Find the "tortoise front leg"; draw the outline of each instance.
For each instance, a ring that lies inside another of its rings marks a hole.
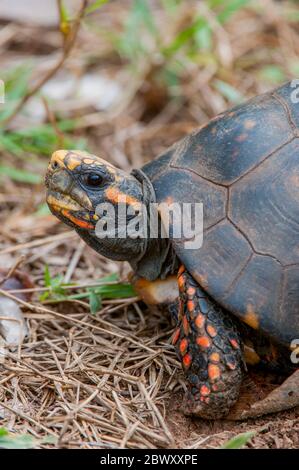
[[[184,406],[186,414],[190,414],[209,419],[218,419],[227,415],[231,407],[238,399],[242,378],[243,360],[241,340],[237,329],[229,315],[227,314],[212,301],[208,297],[188,272],[182,267],[179,272],[178,278],[179,292],[179,306],[177,318],[178,323],[172,340],[182,364],[187,381],[189,390],[186,397]]]

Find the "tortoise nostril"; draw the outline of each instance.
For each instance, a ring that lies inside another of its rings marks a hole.
[[[59,162],[58,164],[57,160],[55,160],[51,163],[53,164],[51,165],[53,170],[55,170],[59,168]]]

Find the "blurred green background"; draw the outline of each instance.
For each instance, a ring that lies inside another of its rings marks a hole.
[[[82,5],[81,0],[34,0],[9,2],[5,0],[0,4],[0,79],[5,83],[5,103],[0,104],[0,199],[1,217],[7,218],[7,211],[16,210],[26,214],[47,215],[48,209],[44,203],[43,178],[49,156],[57,148],[85,149],[99,154],[126,170],[153,158],[178,139],[220,112],[256,94],[264,92],[299,74],[299,1],[253,0],[96,0],[90,0],[80,18],[78,14]],[[72,39],[73,29],[80,26],[74,46],[67,50],[67,42]]]

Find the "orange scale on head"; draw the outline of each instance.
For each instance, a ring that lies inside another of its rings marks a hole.
[[[63,215],[76,225],[81,228],[90,230],[94,229],[94,225],[91,224],[83,220],[77,218],[71,214],[70,213],[68,210],[64,209],[61,212]]]
[[[105,192],[106,198],[111,202],[115,204],[124,203],[130,206],[138,208],[141,206],[141,202],[139,200],[134,197],[121,192],[117,187],[110,186]]]
[[[95,163],[94,159],[88,158],[84,158],[83,161],[84,164],[89,165],[93,164]]]
[[[82,160],[80,157],[73,154],[68,154],[65,159],[64,162],[66,167],[71,171],[76,169],[76,168],[82,164]]]

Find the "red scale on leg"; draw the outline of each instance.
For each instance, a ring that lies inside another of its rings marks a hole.
[[[188,300],[187,303],[187,310],[191,313],[193,313],[195,309],[195,302],[192,300]]]
[[[184,312],[184,304],[181,298],[179,300],[179,305],[178,320],[181,320],[183,316]]]
[[[196,289],[194,287],[190,286],[191,287],[188,287],[186,291],[189,298],[190,299],[192,300],[194,297],[196,293]]]
[[[210,360],[211,361],[215,363],[219,363],[220,361],[220,357],[219,353],[215,352],[211,354],[209,358]]]
[[[180,328],[177,328],[173,334],[172,341],[172,343],[174,346],[177,342],[180,336]]]
[[[209,364],[208,368],[208,372],[209,378],[211,382],[214,382],[220,378],[221,372],[219,366],[213,364]]]
[[[229,362],[226,364],[229,369],[231,370],[235,370],[236,368],[236,364]]]
[[[179,290],[182,292],[184,292],[185,285],[185,281],[183,275],[182,275],[178,278],[178,282]]]
[[[195,282],[185,268],[181,267],[178,277],[178,281],[180,297],[177,329],[173,336],[173,342],[176,346],[176,351],[181,361],[188,384],[190,392],[186,407],[186,412],[207,418],[218,418],[223,416],[227,413],[230,406],[235,402],[241,381],[241,366],[242,362],[240,345],[238,341],[238,332],[232,326],[228,328],[225,319],[225,314],[205,293],[200,286],[196,287]]]
[[[198,329],[202,329],[204,327],[205,321],[205,316],[203,314],[199,313],[196,318],[195,320],[195,324]]]
[[[180,341],[179,348],[181,355],[184,355],[186,353],[188,346],[188,340],[185,338],[184,338]]]
[[[192,362],[192,358],[190,354],[188,352],[183,358],[183,364],[186,369],[190,367]]]
[[[213,338],[217,336],[217,331],[215,327],[213,327],[210,323],[206,328],[207,331],[209,335]]]
[[[189,327],[189,323],[186,315],[184,315],[182,320],[183,330],[185,335],[188,336],[189,334],[190,329]]]
[[[207,397],[201,396],[200,399],[200,401],[206,403],[207,405],[210,401],[209,397]]]
[[[225,356],[225,363],[228,369],[233,370],[235,370],[237,366],[237,364],[235,358],[232,354]]]
[[[178,277],[185,272],[185,266],[183,265],[181,265],[178,271]]]
[[[202,385],[200,389],[200,394],[203,396],[208,396],[211,392],[210,388],[206,385]]]
[[[237,340],[233,338],[232,339],[231,337],[230,342],[233,348],[237,350],[238,349],[240,349],[240,346]]]
[[[208,349],[211,345],[211,343],[210,339],[206,336],[198,336],[196,340],[197,345],[204,349]]]

